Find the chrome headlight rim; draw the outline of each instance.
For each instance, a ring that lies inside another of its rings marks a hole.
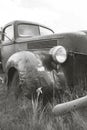
[[[67,52],[65,48],[63,46],[59,45],[60,46],[56,46],[51,49],[49,53],[52,55],[53,60],[57,62],[62,64],[63,63],[67,60]]]

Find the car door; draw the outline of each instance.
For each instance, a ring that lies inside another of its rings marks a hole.
[[[2,45],[1,48],[2,62],[3,69],[5,72],[5,69],[6,63],[9,57],[15,52],[15,47],[14,42],[13,38],[14,40],[14,26],[13,25],[9,25],[5,27],[3,31]]]

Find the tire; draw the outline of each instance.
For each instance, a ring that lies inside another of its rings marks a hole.
[[[12,77],[12,81],[10,87],[10,92],[17,100],[21,92],[21,90],[19,82],[19,75],[17,71],[14,73],[13,79]]]

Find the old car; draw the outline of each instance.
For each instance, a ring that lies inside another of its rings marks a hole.
[[[53,85],[53,84],[51,80],[52,77],[47,70],[43,64],[42,61],[46,61],[47,65],[45,66],[48,66],[49,62],[49,53],[48,53],[51,48],[57,45],[55,38],[52,42],[50,38],[48,41],[48,38],[44,39],[44,36],[46,36],[54,34],[54,31],[51,29],[45,26],[39,24],[23,21],[13,21],[4,26],[2,30],[1,31],[1,35],[0,54],[0,62],[1,62],[0,66],[0,70],[1,74],[4,74],[4,81],[8,88],[9,89],[12,85],[14,89],[15,88],[14,92],[17,97],[21,91],[21,88],[24,89],[25,95],[31,95],[27,97],[29,97],[33,94],[33,90],[28,91],[26,91],[25,86],[29,86],[28,90],[29,89],[32,89],[30,88],[37,90],[35,89],[42,86],[38,85],[41,84],[42,84],[41,82],[43,82],[45,83],[45,87],[49,86],[51,84],[52,87]],[[39,77],[43,79],[42,80],[39,84],[37,80],[41,80],[37,78]],[[49,65],[49,69],[50,67],[52,65]],[[25,85],[25,83],[27,84],[28,82],[28,85]],[[46,60],[44,60],[45,58],[46,56]],[[47,81],[44,82],[44,80],[45,80]],[[28,94],[25,93],[27,92]]]
[[[0,67],[1,71],[4,75],[4,83],[7,85],[8,89],[13,88],[14,94],[17,98],[19,96],[22,91],[24,93],[23,94],[29,98],[31,98],[34,93],[37,89],[37,88],[41,88],[42,89],[43,97],[47,102],[47,99],[53,98],[55,94],[56,95],[60,97],[58,98],[61,99],[61,95],[68,89],[72,93],[79,84],[84,86],[83,89],[85,90],[87,89],[86,85],[87,79],[87,35],[84,30],[79,32],[55,34],[53,30],[45,26],[34,23],[23,21],[14,21],[9,23],[3,27],[1,34],[0,63]],[[61,102],[61,100],[58,101]]]

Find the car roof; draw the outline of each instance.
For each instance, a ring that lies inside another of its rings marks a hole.
[[[39,26],[44,27],[50,30],[54,33],[54,31],[50,28],[44,25],[34,22],[27,21],[21,20],[15,20],[13,21],[12,21],[5,25],[6,26],[8,26],[10,24],[19,24],[20,23],[31,24]]]

